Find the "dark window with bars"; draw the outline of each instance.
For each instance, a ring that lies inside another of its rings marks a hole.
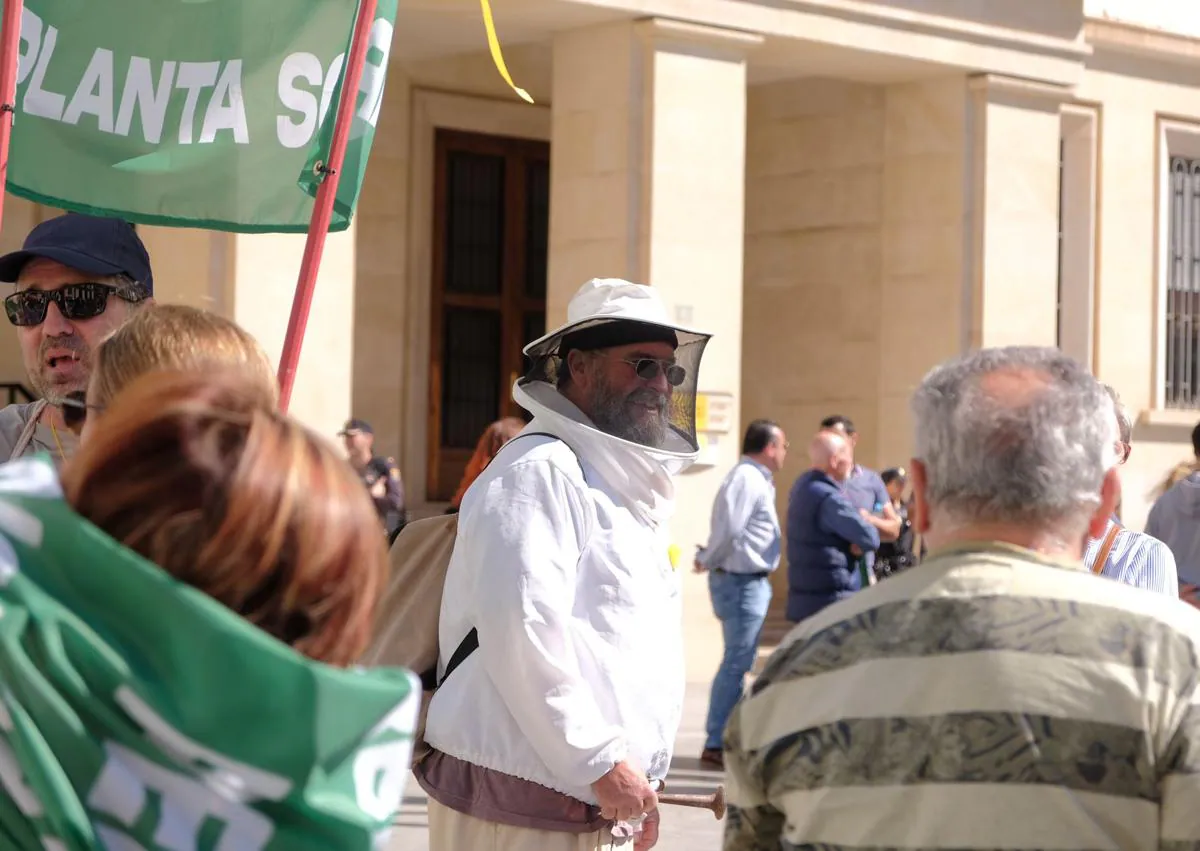
[[[546,296],[548,255],[549,189],[549,162],[530,161],[527,166],[526,241],[525,295],[530,298],[544,300]],[[539,334],[527,339],[535,339]]]
[[[449,153],[447,165],[447,190],[448,194],[445,255],[446,269],[445,288],[447,292],[482,295],[498,295],[501,289],[504,240],[505,161],[503,157],[469,152],[454,151]]]
[[[445,375],[442,391],[442,441],[444,446],[468,449],[473,448],[483,430],[494,420],[499,406],[500,366],[495,353],[500,346],[501,330],[501,315],[496,311],[459,308],[448,308],[445,313],[443,362]]]
[[[529,365],[522,356],[521,346],[544,333],[549,195],[549,146],[543,142],[440,130],[435,137],[433,284],[432,301],[433,349],[431,353],[430,442],[426,492],[432,500],[448,499],[454,492],[481,433],[492,421],[520,410],[511,399],[511,386]]]
[[[1200,159],[1172,157],[1169,164],[1168,265],[1165,319],[1165,405],[1170,408],[1200,408]]]

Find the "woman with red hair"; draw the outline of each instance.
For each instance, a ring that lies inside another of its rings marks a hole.
[[[450,511],[457,512],[468,488],[482,472],[505,444],[520,433],[526,424],[521,419],[514,417],[506,417],[491,424],[480,437],[473,455],[469,461],[457,491],[451,503]]]
[[[61,490],[48,459],[35,459],[0,467],[0,708],[0,758],[10,795],[0,805],[0,847],[31,851],[44,848],[209,847],[248,849],[370,849],[381,845],[400,802],[420,691],[407,671],[353,669],[369,638],[387,563],[373,507],[338,455],[299,425],[268,407],[253,380],[233,373],[153,372],[133,381],[89,425],[88,438],[63,472]]]

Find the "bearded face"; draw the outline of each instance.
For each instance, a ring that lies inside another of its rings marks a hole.
[[[591,398],[592,418],[595,425],[603,431],[626,440],[653,448],[662,448],[667,435],[670,392],[662,392],[657,389],[643,386],[629,391],[623,391],[605,379],[600,379],[592,389]]]

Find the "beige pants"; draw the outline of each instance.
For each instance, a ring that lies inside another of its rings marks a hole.
[[[431,799],[428,801],[429,851],[629,851],[633,846],[632,840],[616,846],[609,830],[583,835],[514,827],[488,822],[454,811]]]

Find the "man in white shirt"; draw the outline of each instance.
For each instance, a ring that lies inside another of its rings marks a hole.
[[[714,614],[722,624],[724,653],[712,686],[706,725],[706,741],[700,759],[702,766],[723,769],[722,737],[726,722],[743,691],[745,677],[753,666],[763,625],[771,598],[770,574],[779,566],[781,547],[781,532],[776,509],[776,494],[773,476],[782,470],[788,447],[786,436],[778,425],[768,420],[754,420],[747,428],[743,443],[743,457],[723,481],[714,503],[708,545],[696,556],[696,571],[707,571]]]
[[[1125,528],[1115,516],[1110,518],[1103,534],[1088,541],[1083,564],[1095,573],[1135,586],[1175,597],[1180,595],[1175,557],[1166,544],[1154,537]],[[1120,437],[1116,448],[1119,466],[1125,464],[1131,454],[1132,422],[1115,389],[1105,383],[1104,388],[1112,401],[1115,421]]]
[[[682,711],[684,671],[680,582],[670,562],[667,524],[674,507],[674,477],[696,458],[695,411],[696,373],[709,336],[671,323],[655,289],[616,280],[592,280],[568,304],[568,322],[523,350],[534,366],[514,387],[514,401],[535,416],[523,434],[507,443],[462,498],[456,542],[446,579],[439,629],[441,684],[431,700],[425,738],[434,751],[417,766],[417,779],[429,795],[430,851],[503,848],[509,851],[607,850],[636,832],[635,851],[652,848],[658,837],[656,785],[666,776]],[[446,675],[450,659],[462,660]]]

